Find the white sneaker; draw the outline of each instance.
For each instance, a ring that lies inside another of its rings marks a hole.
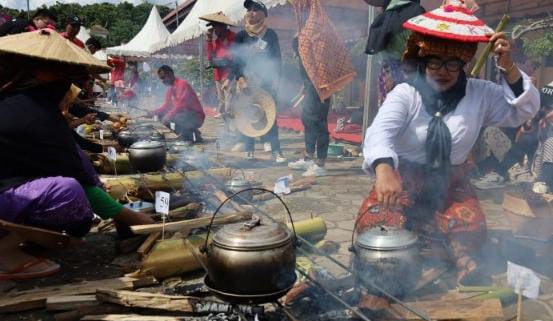
[[[287,162],[287,159],[279,154],[277,154],[273,156],[273,158],[274,162],[279,164]]]
[[[302,172],[302,176],[307,177],[314,177],[325,176],[327,173],[326,169],[323,167],[318,166],[317,164],[313,164],[312,166],[307,169],[303,174]]]
[[[312,166],[315,164],[313,160],[307,160],[307,161],[303,158],[294,162],[290,162],[288,163],[288,167],[295,170],[307,170]]]
[[[549,192],[549,189],[546,183],[544,182],[535,182],[533,185],[532,190],[534,193],[541,194],[545,194]]]
[[[272,148],[270,142],[265,142],[263,146],[265,152],[271,152],[272,150]]]
[[[494,172],[490,172],[483,177],[479,179],[475,180],[471,180],[472,183],[476,188],[485,190],[486,189],[494,189],[501,188],[505,187],[505,179],[500,175]]]
[[[232,147],[231,152],[240,152],[245,150],[245,144],[241,142],[240,142],[236,144]]]

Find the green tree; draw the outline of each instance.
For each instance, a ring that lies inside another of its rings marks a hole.
[[[101,40],[105,46],[117,46],[132,39],[141,29],[148,17],[153,5],[145,1],[136,6],[126,1],[118,4],[104,3],[98,3],[83,6],[77,3],[63,3],[58,1],[50,7],[42,6],[49,9],[56,14],[58,22],[57,26],[59,31],[64,30],[67,18],[76,14],[83,21],[84,27],[89,28],[93,25],[99,25],[105,28],[109,31],[109,35],[107,39]],[[5,12],[14,17],[19,17],[26,18],[26,12],[0,6],[0,12]],[[165,6],[157,6],[158,11],[162,17],[168,14],[171,9]]]

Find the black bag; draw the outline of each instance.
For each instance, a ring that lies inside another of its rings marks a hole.
[[[413,2],[385,11],[375,18],[370,27],[367,45],[365,52],[366,54],[373,55],[385,49],[389,42],[391,37],[396,33],[402,31],[402,24],[409,19],[425,12],[425,9],[417,2]]]

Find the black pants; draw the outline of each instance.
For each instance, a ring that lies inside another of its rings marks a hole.
[[[271,149],[273,153],[281,153],[281,148],[279,138],[279,134],[278,127],[275,119],[275,122],[267,134],[261,136],[261,142],[269,142],[271,145]],[[255,138],[250,137],[243,135],[242,139],[245,145],[245,151],[249,152],[253,152],[255,148]]]
[[[203,125],[203,121],[201,117],[196,113],[192,111],[183,111],[174,116],[172,120],[175,124],[175,132],[180,135],[182,140],[187,141],[193,141],[194,135],[195,134],[197,140],[200,139],[201,131],[200,133],[199,128]]]
[[[528,164],[532,164],[534,155],[535,155],[539,142],[536,132],[533,132],[521,135],[518,141],[513,143],[512,147],[505,155],[502,161],[500,161],[493,155],[487,158],[478,164],[478,167],[485,172],[494,168],[497,173],[506,178],[508,178],[508,171],[515,163],[523,161],[525,154],[528,158]]]
[[[328,122],[327,117],[329,112],[330,102],[329,98],[325,102],[321,102],[317,94],[314,90],[306,90],[303,107],[302,116],[302,121],[305,132],[305,146],[307,154],[312,155],[317,151],[317,159],[321,160],[325,160],[327,157],[329,142]]]

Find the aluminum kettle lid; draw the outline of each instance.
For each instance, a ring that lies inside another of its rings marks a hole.
[[[357,236],[356,244],[362,248],[376,250],[393,250],[408,247],[415,244],[418,240],[417,236],[412,232],[405,229],[383,226],[379,226],[368,230]]]
[[[213,244],[225,248],[239,250],[268,249],[278,247],[292,240],[292,235],[290,231],[279,224],[272,223],[270,224],[265,224],[260,221],[255,225],[255,215],[251,222],[226,225],[216,232],[213,238]]]
[[[162,148],[166,145],[164,143],[159,141],[145,140],[141,140],[139,141],[134,143],[129,147],[132,149],[151,149]]]

